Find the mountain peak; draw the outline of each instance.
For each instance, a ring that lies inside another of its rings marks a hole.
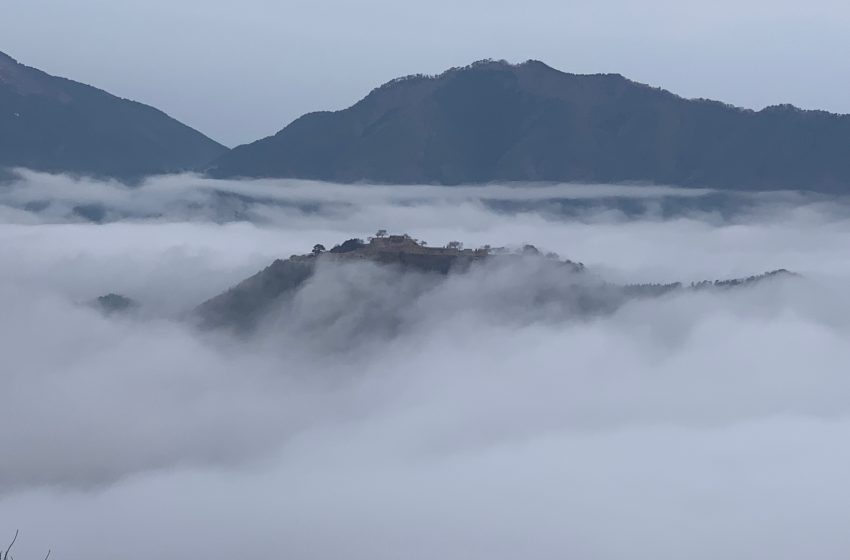
[[[539,60],[531,59],[518,63],[512,63],[503,59],[480,59],[464,66],[453,67],[437,74],[427,74],[421,73],[405,75],[388,81],[375,89],[381,89],[389,86],[407,82],[411,82],[444,79],[455,75],[468,73],[483,70],[506,71],[510,72],[549,73],[564,76],[570,76],[578,78],[587,77],[598,77],[613,78],[632,83],[636,83],[617,73],[589,74],[571,74],[556,69]]]

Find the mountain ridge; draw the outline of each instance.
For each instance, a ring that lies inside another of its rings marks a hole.
[[[717,105],[742,112],[755,114],[774,111],[789,111],[818,114],[836,117],[850,117],[850,113],[843,113],[819,109],[802,108],[790,103],[774,103],[759,109],[737,105],[705,97],[687,97],[661,87],[632,79],[618,72],[580,73],[567,72],[559,70],[538,59],[530,59],[517,63],[511,63],[503,59],[481,59],[464,66],[455,66],[436,74],[414,73],[391,79],[374,88],[362,99],[347,107],[337,110],[323,110],[307,112],[304,116],[315,113],[335,113],[349,109],[366,100],[369,96],[386,88],[402,83],[419,79],[436,79],[466,70],[487,66],[519,68],[529,66],[534,66],[568,76],[579,78],[604,78],[620,80],[630,85],[668,95],[679,100]]]
[[[213,162],[207,172],[214,177],[283,177],[348,182],[452,184],[509,181],[648,183],[750,190],[800,188],[830,192],[846,189],[850,182],[850,116],[783,105],[754,110],[702,98],[691,99],[614,74],[568,74],[535,60],[514,65],[503,61],[486,60],[433,75],[413,74],[386,82],[349,107],[336,111],[316,111],[299,117],[276,134],[235,149]]]
[[[23,167],[42,171],[75,173],[124,179],[136,179],[153,174],[196,170],[225,152],[227,148],[155,107],[114,95],[102,89],[66,78],[52,75],[19,62],[8,54],[0,52],[0,167]]]

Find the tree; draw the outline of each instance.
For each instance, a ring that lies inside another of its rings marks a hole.
[[[312,250],[312,254],[317,256],[322,253],[326,251],[326,248],[321,244],[315,244]]]
[[[13,556],[10,556],[10,552],[16,541],[19,533],[20,532],[16,530],[15,534],[11,542],[5,551],[5,553],[1,553],[2,549],[0,549],[0,560],[13,560]],[[52,551],[48,550],[47,554],[43,560],[48,560]]]
[[[347,240],[340,245],[337,245],[329,251],[332,253],[346,253],[354,251],[359,249],[365,246],[364,240],[357,238],[353,238],[348,240]]]
[[[533,245],[529,244],[526,244],[522,249],[522,254],[525,255],[540,255],[540,251]]]
[[[385,229],[380,229],[376,232],[375,237],[378,238],[383,238],[387,236],[387,230]]]
[[[462,242],[456,241],[450,241],[446,246],[447,248],[457,250],[462,250],[463,246]]]

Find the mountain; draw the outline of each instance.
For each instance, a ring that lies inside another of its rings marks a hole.
[[[434,76],[417,75],[394,80],[378,88],[353,106],[337,112],[317,112],[302,116],[275,135],[235,149],[214,161],[208,172],[217,177],[286,177],[351,182],[450,184],[513,181],[641,182],[738,189],[804,188],[826,192],[847,190],[850,185],[850,117],[819,111],[804,111],[785,104],[754,112],[711,100],[681,98],[667,91],[636,83],[616,74],[578,75],[561,72],[535,60],[514,66],[502,61],[483,61]]]
[[[198,324],[206,328],[230,327],[245,331],[254,328],[282,297],[293,294],[315,275],[318,266],[364,264],[384,267],[409,278],[418,275],[425,275],[435,278],[468,271],[475,265],[498,260],[503,264],[525,257],[540,257],[561,271],[576,272],[583,270],[583,265],[568,260],[560,261],[554,253],[544,257],[531,245],[518,252],[513,252],[487,247],[476,249],[464,249],[462,244],[453,243],[446,247],[427,247],[407,235],[379,235],[366,242],[359,239],[350,239],[326,251],[322,245],[316,245],[311,253],[274,261],[271,265],[223,293],[200,304],[192,314]],[[374,295],[380,298],[381,289],[376,289]]]
[[[259,319],[269,311],[270,304],[283,295],[297,289],[313,275],[318,261],[338,263],[367,262],[383,265],[393,265],[409,271],[446,275],[451,270],[462,270],[468,268],[471,263],[484,257],[484,252],[458,248],[435,248],[422,246],[407,235],[374,237],[368,244],[359,239],[350,239],[326,252],[319,244],[311,254],[295,255],[286,260],[278,259],[265,269],[223,293],[197,306],[194,314],[205,328],[229,326],[243,329],[255,326]]]
[[[150,106],[117,97],[96,88],[66,79],[52,76],[21,64],[7,55],[0,53],[0,167],[21,167],[54,172],[66,172],[131,179],[155,173],[194,170],[226,152],[227,148]]]
[[[405,313],[449,276],[472,275],[473,292],[464,292],[464,311],[477,307],[489,313],[503,313],[509,317],[531,312],[554,318],[565,318],[613,312],[628,301],[641,298],[651,298],[686,290],[728,289],[746,287],[769,279],[794,275],[783,269],[741,279],[696,282],[686,287],[680,283],[616,285],[587,273],[583,264],[561,259],[554,252],[544,255],[531,245],[513,251],[499,248],[464,249],[461,244],[453,243],[445,247],[425,247],[407,235],[380,235],[369,240],[351,239],[328,250],[317,244],[311,253],[274,261],[271,265],[222,293],[198,305],[190,314],[191,321],[203,329],[223,329],[239,332],[251,332],[267,321],[284,318],[305,327],[321,329],[344,323],[358,331],[360,323],[344,314],[360,315],[363,320],[382,322],[390,332],[403,322]],[[325,277],[315,282],[311,305],[296,300],[322,272]],[[341,273],[348,266],[350,274]]]

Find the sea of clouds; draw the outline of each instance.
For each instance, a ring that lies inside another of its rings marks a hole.
[[[21,171],[19,179],[0,188],[0,541],[20,529],[17,558],[51,555],[64,559],[235,558],[395,559],[634,558],[840,558],[850,553],[846,520],[850,514],[850,375],[850,202],[798,193],[731,195],[701,190],[589,185],[439,187],[336,185],[296,181],[214,181],[191,176],[159,177],[137,186]],[[297,306],[248,339],[195,331],[181,319],[192,307],[279,259],[381,229],[411,234],[436,246],[456,239],[470,246],[534,246],[583,263],[594,277],[610,283],[691,281],[734,278],[784,267],[801,275],[736,290],[683,292],[627,303],[611,313],[573,317],[537,307],[533,295],[553,279],[521,263],[422,286],[378,268],[321,269],[298,296]],[[112,291],[140,302],[137,314],[104,316],[86,303]],[[384,319],[402,308],[406,320],[396,329]]]

